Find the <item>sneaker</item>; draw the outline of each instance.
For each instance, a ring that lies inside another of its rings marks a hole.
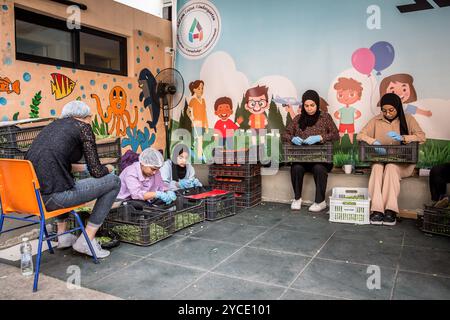
[[[383,225],[394,226],[396,223],[396,217],[397,213],[391,210],[386,210],[383,221]]]
[[[77,237],[74,235],[70,233],[66,234],[60,235],[58,235],[58,249],[65,249],[73,246],[76,241],[77,241]]]
[[[302,201],[301,197],[299,200],[293,200],[292,204],[291,205],[291,210],[301,210]]]
[[[80,236],[77,240],[73,246],[73,249],[78,252],[84,254],[91,256],[92,256],[92,254],[86,241],[83,235],[80,235]],[[91,241],[91,243],[97,257],[98,258],[100,259],[108,257],[111,253],[107,250],[102,249],[100,244],[98,243],[96,239],[95,239]]]
[[[322,201],[324,202],[318,203],[320,204],[314,203],[309,207],[309,211],[312,212],[319,212],[325,210],[327,206],[326,201]]]
[[[384,214],[381,212],[374,211],[370,216],[370,223],[376,225],[382,225],[384,220]]]

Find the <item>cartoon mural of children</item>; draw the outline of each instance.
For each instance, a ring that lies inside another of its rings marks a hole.
[[[200,80],[197,80],[190,83],[189,87],[192,97],[188,104],[189,110],[189,114],[191,118],[193,131],[194,131],[194,136],[197,143],[197,154],[198,158],[202,158],[203,150],[203,134],[208,132],[208,122],[206,110],[206,103],[203,97],[204,89],[204,81]]]
[[[340,143],[342,143],[342,139],[346,132],[348,134],[351,144],[353,144],[355,129],[354,123],[356,119],[361,118],[361,112],[353,107],[352,105],[361,100],[363,88],[361,83],[351,78],[339,77],[337,83],[335,83],[334,88],[337,92],[337,98],[338,102],[345,105],[334,113],[334,117],[338,120],[340,120],[339,131],[340,139]]]
[[[268,87],[264,86],[257,86],[247,90],[245,96],[245,107],[251,114],[249,118],[249,125],[251,129],[255,129],[258,135],[259,130],[266,128],[268,124],[268,120],[265,111],[270,108],[270,104],[268,100]],[[256,146],[256,136],[252,136],[252,144]],[[260,137],[260,143],[265,143],[265,137]]]
[[[233,143],[234,131],[238,129],[243,120],[242,118],[238,118],[237,121],[238,125],[228,118],[233,114],[233,106],[231,98],[227,97],[222,97],[217,99],[214,105],[215,115],[220,118],[216,123],[214,127],[215,130],[219,131],[221,136],[223,140],[223,145],[228,149],[233,149]]]
[[[412,76],[408,74],[395,74],[390,76],[383,79],[380,85],[380,97],[387,93],[394,93],[398,95],[402,100],[405,109],[405,113],[414,115],[416,114],[428,117],[433,116],[431,111],[419,108],[409,103],[417,101],[417,94],[415,88],[413,84],[414,80]]]

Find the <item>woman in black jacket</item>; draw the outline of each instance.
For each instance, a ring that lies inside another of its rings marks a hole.
[[[32,162],[40,184],[40,189],[46,209],[51,211],[78,205],[97,199],[86,227],[86,232],[92,244],[98,258],[105,258],[110,254],[108,250],[103,250],[95,239],[96,234],[110,210],[120,189],[120,178],[110,173],[115,169],[110,165],[104,166],[99,161],[94,134],[91,125],[91,112],[88,105],[80,101],[72,101],[65,105],[60,118],[45,127],[33,142],[25,157]],[[73,246],[74,250],[91,256],[88,244],[82,235],[77,239],[73,234],[66,234],[58,237],[58,247],[63,248]],[[93,178],[84,179],[79,181],[75,181],[72,172],[72,165],[80,161],[83,155],[85,157],[87,169]],[[67,214],[59,217],[58,221],[58,234],[65,233]]]

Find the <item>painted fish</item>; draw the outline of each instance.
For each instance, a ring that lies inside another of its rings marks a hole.
[[[58,100],[62,99],[66,97],[71,94],[75,87],[76,84],[77,83],[66,76],[62,74],[56,73],[52,73],[51,76],[53,81],[51,81],[51,85],[52,95],[55,95],[55,99]]]
[[[0,77],[0,92],[5,92],[9,94],[13,92],[17,94],[20,94],[20,84],[19,80],[17,80],[13,82],[9,79],[7,77],[3,78]]]
[[[149,108],[152,116],[152,120],[147,122],[150,128],[154,129],[156,133],[160,114],[160,102],[158,97],[156,93],[156,87],[157,85],[156,80],[151,71],[145,68],[140,72],[138,81],[140,89],[142,90],[139,97],[139,100],[144,103],[144,108]]]

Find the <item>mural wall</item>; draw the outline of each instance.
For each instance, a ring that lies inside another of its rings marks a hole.
[[[163,150],[165,143],[164,125],[159,113],[159,108],[153,108],[154,103],[143,91],[140,79],[145,75],[146,79],[152,79],[164,66],[164,50],[161,40],[137,29],[128,41],[133,44],[132,52],[128,52],[128,64],[134,66],[127,77],[32,63],[15,60],[14,33],[14,6],[12,1],[0,1],[0,121],[6,121],[35,118],[58,117],[63,107],[67,102],[77,99],[87,103],[95,116],[92,125],[97,136],[104,136],[109,135],[121,137],[123,150],[131,149],[138,152],[150,146]]]
[[[426,145],[422,146],[419,166],[428,167],[437,163],[450,161],[450,115],[450,75],[448,31],[450,27],[450,7],[401,14],[397,6],[412,3],[408,0],[383,1],[379,0],[306,1],[286,0],[280,2],[249,0],[245,1],[229,0],[178,0],[178,44],[177,67],[184,76],[188,89],[184,106],[175,110],[174,117],[179,127],[228,128],[233,130],[253,128],[282,129],[298,114],[302,93],[309,89],[317,90],[321,97],[321,109],[330,113],[339,129],[341,138],[335,147],[335,165],[340,166],[356,156],[355,136],[369,120],[380,112],[378,104],[380,96],[388,92],[394,92],[402,98],[406,112],[414,115],[429,139]]]

